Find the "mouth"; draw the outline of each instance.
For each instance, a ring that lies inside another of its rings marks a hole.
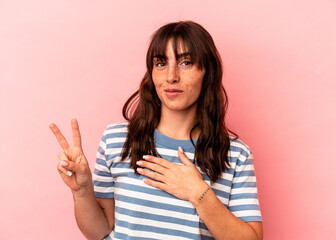
[[[167,97],[172,98],[173,98],[181,94],[182,92],[183,94],[183,91],[179,89],[165,89],[164,92],[165,92]]]
[[[177,89],[165,89],[164,91],[167,93],[181,93],[184,91]]]

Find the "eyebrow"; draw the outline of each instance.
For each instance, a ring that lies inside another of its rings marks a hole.
[[[184,57],[188,57],[192,55],[188,52],[185,52],[177,55],[177,59],[183,58]]]
[[[157,54],[159,55],[155,55],[154,54],[153,59],[166,59],[166,56],[165,55]]]

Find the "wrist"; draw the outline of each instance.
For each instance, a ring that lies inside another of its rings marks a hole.
[[[201,203],[211,190],[210,186],[207,183],[203,182],[203,184],[200,184],[192,195],[189,201],[192,203],[195,208]]]
[[[79,198],[88,197],[86,196],[94,195],[94,190],[92,182],[91,184],[87,185],[89,186],[84,186],[77,190],[72,190],[73,197],[75,198]]]

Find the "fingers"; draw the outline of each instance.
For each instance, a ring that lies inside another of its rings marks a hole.
[[[142,175],[150,178],[157,181],[164,183],[165,181],[165,176],[159,173],[152,171],[141,168],[137,168],[137,172]]]
[[[73,142],[74,146],[79,147],[81,147],[81,137],[79,129],[79,127],[77,119],[73,118],[71,121],[71,125],[73,133]]]
[[[146,161],[143,161],[141,160],[136,162],[137,165],[143,168],[146,168],[159,173],[164,175],[167,169],[157,164]]]
[[[84,173],[85,171],[85,166],[81,166],[81,165],[75,162],[71,161],[67,160],[69,159],[64,160],[62,159],[63,160],[59,159],[61,160],[60,163],[61,167],[62,167],[67,170],[73,172],[80,173]]]
[[[56,136],[57,140],[61,146],[64,151],[67,151],[70,147],[67,141],[57,126],[53,123],[52,122],[49,126],[49,127],[55,136]],[[81,137],[79,129],[78,121],[74,118],[71,120],[71,124],[73,135],[73,145],[76,147],[80,147],[81,149]]]
[[[81,154],[76,158],[75,162],[79,164],[82,160],[84,157],[84,156],[85,155]]]
[[[158,189],[160,189],[164,191],[167,191],[167,185],[161,182],[156,181],[146,178],[145,177],[144,181],[146,184]]]
[[[184,165],[194,165],[189,159],[186,155],[181,147],[179,147],[178,150],[178,155],[181,161]]]
[[[171,162],[161,158],[155,157],[150,155],[146,155],[142,157],[144,158],[142,159],[148,160],[146,161],[151,162],[166,168],[169,168],[173,166],[173,162],[172,164]]]
[[[68,164],[69,160],[64,152],[60,152],[58,155],[58,157],[60,161],[58,164],[58,169],[60,174],[63,173],[68,176],[72,176],[72,171],[69,170],[64,167],[68,167],[69,163]]]
[[[51,123],[49,126],[49,127],[55,136],[58,142],[64,151],[68,150],[69,149],[69,145],[67,141],[61,132],[58,128],[54,123]]]
[[[148,177],[161,182],[165,182],[165,178],[164,173],[166,169],[166,168],[156,164],[139,160],[141,161],[137,161],[137,165],[138,165],[142,168],[137,168],[137,172],[140,174]],[[150,170],[143,169],[146,168]]]
[[[69,177],[70,177],[74,174],[69,170],[65,169],[62,165],[62,162],[59,162],[57,167],[60,174],[64,174]]]

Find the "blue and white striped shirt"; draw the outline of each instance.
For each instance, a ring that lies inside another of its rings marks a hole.
[[[169,240],[214,239],[190,202],[179,199],[168,193],[144,184],[142,175],[135,174],[133,168],[130,168],[130,158],[120,162],[122,149],[127,135],[127,123],[110,124],[105,130],[97,152],[97,158],[93,178],[95,194],[97,198],[115,198],[115,229],[104,239],[135,239],[139,240],[160,239]],[[213,190],[222,203],[237,217],[246,222],[251,221],[262,221],[257,193],[256,178],[253,165],[252,152],[242,141],[231,139],[230,153],[228,153],[230,166],[214,184],[210,184],[209,177],[200,170],[204,180]],[[181,164],[176,150],[181,146],[189,159],[194,160],[194,148],[190,140],[178,140],[170,138],[155,130],[154,137],[157,151],[164,159]]]

